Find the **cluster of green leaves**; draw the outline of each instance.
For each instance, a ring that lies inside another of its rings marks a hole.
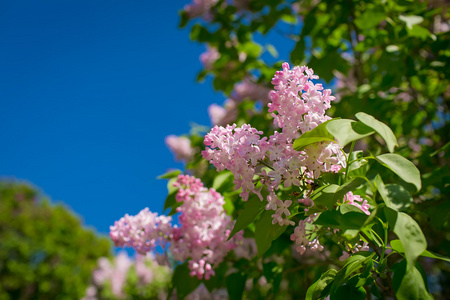
[[[244,236],[255,240],[257,251],[252,259],[237,258],[231,253],[217,271],[217,275],[210,281],[191,278],[186,282],[189,272],[186,263],[176,268],[172,284],[180,295],[187,295],[202,283],[211,291],[227,286],[231,300],[256,295],[268,297],[305,297],[311,299],[323,298],[329,295],[334,299],[340,299],[350,294],[357,299],[365,299],[367,292],[379,297],[394,296],[400,299],[431,299],[424,270],[417,262],[419,255],[449,261],[446,257],[427,251],[427,242],[419,225],[408,213],[412,204],[412,195],[420,191],[422,183],[419,171],[414,164],[399,154],[393,153],[398,143],[394,134],[390,128],[370,115],[363,113],[356,113],[358,121],[347,119],[333,119],[300,136],[294,143],[294,149],[301,151],[307,146],[326,141],[337,141],[343,148],[351,143],[346,169],[336,174],[324,173],[317,181],[315,187],[298,187],[280,188],[278,195],[280,199],[298,199],[308,188],[310,197],[315,205],[305,213],[303,206],[296,203],[290,207],[291,219],[297,223],[307,215],[318,214],[312,225],[319,228],[317,235],[333,252],[325,261],[331,268],[323,272],[310,270],[322,264],[312,263],[308,274],[291,272],[303,269],[303,263],[292,258],[289,238],[294,228],[271,223],[273,212],[265,210],[266,201],[262,201],[254,194],[244,205],[236,195],[240,191],[233,191],[233,175],[228,171],[217,174],[211,185],[225,196],[227,212],[237,219],[230,237],[244,229]],[[370,153],[366,157],[362,150],[354,151],[355,142],[376,134],[383,140],[390,153]],[[360,252],[349,259],[342,265],[336,262],[337,255],[346,247],[356,244],[360,239],[368,242],[374,252]],[[353,205],[343,204],[344,196],[349,190],[369,201],[371,209],[369,217]],[[176,205],[172,183],[181,171],[174,171],[161,177],[169,179],[169,195],[164,206],[173,212]],[[307,290],[294,288],[288,284],[297,276],[305,277],[311,285]],[[268,282],[265,289],[257,285],[263,275]],[[245,280],[253,280],[252,289],[245,290]],[[283,257],[279,263],[273,261],[274,255]],[[288,286],[280,289],[282,281],[287,282]],[[385,185],[383,179],[393,182]],[[331,234],[330,228],[339,231]]]
[[[280,69],[281,62],[269,63],[265,52],[276,52],[276,45],[270,45],[269,50],[256,42],[258,35],[285,30],[283,24],[291,24],[292,31],[282,33],[295,44],[289,58],[282,58],[297,65],[306,64],[327,82],[331,82],[337,71],[340,75],[338,81],[340,102],[334,104],[330,112],[336,117],[351,118],[358,112],[363,111],[390,125],[397,137],[401,137],[398,151],[404,156],[414,160],[426,179],[420,195],[424,202],[432,200],[434,205],[445,207],[443,199],[450,191],[447,183],[450,176],[447,166],[449,162],[448,154],[444,154],[449,144],[449,113],[448,100],[449,72],[446,66],[450,58],[448,24],[449,12],[437,2],[417,1],[315,1],[248,1],[246,8],[237,8],[220,0],[211,10],[212,19],[208,21],[196,21],[191,28],[191,39],[217,48],[220,54],[212,69],[201,71],[199,80],[207,74],[213,77],[213,86],[229,95],[235,84],[250,74],[261,84],[271,87],[270,82],[275,71]],[[188,24],[188,18],[182,13],[181,27]],[[379,143],[371,142],[368,146],[373,150],[380,147]],[[247,58],[243,62],[239,53],[245,53]],[[253,117],[251,124],[258,122],[258,118]],[[265,110],[260,116],[265,119]],[[303,26],[292,26],[299,23]]]
[[[320,1],[289,1],[249,0],[246,6],[238,8],[221,0],[212,8],[209,20],[189,19],[182,13],[181,27],[191,24],[191,39],[217,48],[221,56],[210,69],[199,73],[199,81],[208,75],[213,77],[213,86],[229,96],[234,85],[250,75],[260,84],[272,88],[270,81],[275,71],[280,69],[282,61],[290,60],[293,65],[306,64],[327,82],[334,84],[339,101],[329,111],[334,116],[349,119],[334,119],[297,139],[295,147],[299,150],[315,142],[337,139],[350,153],[346,175],[322,175],[314,192],[310,195],[322,211],[315,223],[341,229],[338,237],[323,241],[330,250],[329,258],[307,258],[311,263],[306,273],[305,265],[291,257],[289,236],[293,228],[279,228],[266,222],[270,217],[259,200],[253,197],[243,204],[232,189],[223,188],[231,214],[237,220],[233,234],[243,228],[247,237],[255,238],[259,257],[266,259],[275,254],[284,258],[277,268],[288,283],[282,285],[291,297],[304,297],[307,287],[323,275],[319,284],[307,294],[315,298],[331,293],[345,295],[350,290],[358,295],[388,293],[376,285],[385,285],[400,298],[427,298],[429,291],[438,296],[450,295],[450,269],[444,260],[433,260],[434,269],[428,268],[428,274],[439,278],[437,285],[429,287],[422,268],[416,261],[419,255],[425,256],[426,248],[450,257],[450,204],[446,199],[450,193],[449,126],[449,72],[446,66],[450,58],[448,22],[450,12],[435,1],[361,1],[336,0]],[[335,243],[353,241],[361,235],[379,252],[369,260],[365,254],[344,264],[344,269],[352,270],[344,280],[334,270],[343,266],[334,259],[343,251]],[[274,130],[267,109],[257,110],[254,102],[244,101],[238,104],[237,124],[247,123],[267,133]],[[293,47],[289,57],[277,62],[267,56],[267,52],[276,56],[278,45],[262,46],[256,41],[260,35],[273,34],[279,32],[292,41]],[[215,184],[217,176],[227,179],[228,172],[217,173],[206,166],[199,154],[186,166],[209,186]],[[348,191],[364,196],[370,203],[373,213],[368,217],[347,205],[339,205],[343,194]],[[298,205],[292,207],[293,221],[304,218],[303,207]],[[281,199],[289,199],[299,191],[280,188],[279,195]],[[201,135],[192,134],[191,141],[194,146],[203,149]],[[273,281],[272,298],[282,293],[276,286],[282,281]],[[405,248],[396,248],[397,242],[389,243],[389,239],[396,236]],[[255,272],[263,273],[260,265],[250,264]],[[360,290],[364,286],[371,286],[370,290]],[[393,251],[391,255],[383,254],[388,250]],[[247,58],[242,61],[242,52]],[[389,124],[390,128],[377,120]],[[383,153],[386,147],[390,153]],[[252,274],[247,268],[245,274]],[[393,273],[393,280],[387,278]],[[395,146],[397,154],[392,153]]]
[[[51,205],[48,200],[38,198],[38,191],[26,184],[20,183],[0,182],[0,299],[80,299],[84,294],[92,272],[95,267],[99,257],[110,255],[111,244],[107,238],[97,236],[94,232],[83,227],[78,217],[62,205]]]

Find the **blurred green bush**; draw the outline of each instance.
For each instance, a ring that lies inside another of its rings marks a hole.
[[[93,231],[83,227],[79,218],[61,204],[52,205],[48,199],[41,198],[38,191],[28,184],[11,182],[0,182],[0,299],[80,299],[84,294],[93,270],[96,266],[98,258],[104,256],[111,256],[111,243],[106,237],[100,237]]]

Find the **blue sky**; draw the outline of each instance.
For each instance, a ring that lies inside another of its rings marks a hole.
[[[173,1],[169,6],[160,1],[25,1],[9,0],[0,3],[0,128],[0,138],[3,145],[0,149],[0,175],[28,181],[39,187],[55,201],[63,201],[85,220],[86,224],[97,228],[99,232],[107,233],[110,225],[126,213],[134,214],[144,207],[160,212],[166,191],[166,183],[155,178],[169,168],[178,167],[164,144],[165,135],[188,133],[190,121],[210,125],[205,107],[212,102],[223,103],[223,95],[213,92],[209,85],[195,83],[196,73],[202,68],[198,58],[204,47],[189,41],[188,30],[178,30],[178,10],[184,6],[185,1]]]
[[[64,202],[100,233],[108,233],[110,225],[126,213],[135,214],[145,207],[161,213],[166,193],[166,182],[155,178],[170,168],[181,168],[164,145],[164,137],[170,134],[180,135],[189,132],[191,122],[209,126],[207,106],[212,103],[222,103],[225,99],[222,94],[214,92],[208,82],[201,84],[195,82],[196,73],[202,68],[198,58],[205,48],[190,41],[187,29],[178,29],[178,11],[189,1],[171,1],[169,6],[162,1],[35,1],[5,0],[0,2],[0,139],[3,145],[0,149],[0,175],[5,178],[29,181],[38,187],[55,202]]]

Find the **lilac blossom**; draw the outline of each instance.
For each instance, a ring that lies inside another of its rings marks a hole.
[[[240,233],[236,234],[233,238],[227,241],[231,231],[232,225],[230,216],[226,215],[223,206],[225,202],[223,196],[214,190],[205,188],[199,179],[188,175],[179,175],[174,185],[178,190],[176,196],[176,201],[182,203],[177,209],[180,227],[171,225],[171,217],[153,213],[146,208],[135,216],[126,215],[110,227],[110,235],[116,246],[127,246],[132,247],[140,253],[144,254],[153,250],[158,246],[165,248],[167,243],[170,243],[170,252],[177,261],[188,261],[192,276],[208,279],[214,274],[213,268],[222,261],[228,252],[237,246],[236,242],[242,238]]]
[[[316,218],[317,214],[313,214],[304,220],[300,220],[298,226],[295,227],[294,232],[290,237],[291,240],[295,242],[295,249],[299,254],[304,254],[307,249],[314,251],[322,251],[324,248],[320,243],[317,237],[313,238],[311,237],[317,227],[313,225],[309,226],[306,225],[313,223],[314,219]]]
[[[346,245],[346,250],[348,251],[343,251],[343,253],[341,257],[338,259],[341,261],[343,261],[349,258],[351,255],[356,253],[360,251],[369,251],[369,247],[367,242],[363,242],[361,239],[362,244],[356,244],[352,247],[351,247],[348,245]]]
[[[370,215],[370,211],[369,210],[370,206],[367,201],[368,200],[364,200],[358,195],[354,195],[350,190],[344,197],[343,205],[344,204],[349,204],[354,206],[362,210],[366,215]]]
[[[242,82],[234,85],[234,91],[235,95],[234,98],[239,101],[243,100],[247,98],[253,101],[258,101],[259,99],[262,103],[266,105],[270,100],[270,89],[262,85],[256,83],[249,78],[245,78]]]
[[[214,275],[213,267],[220,263],[224,258],[228,252],[236,246],[235,240],[240,237],[239,235],[229,241],[227,239],[231,231],[232,224],[230,216],[226,215],[223,206],[225,202],[223,197],[213,189],[209,189],[205,188],[199,179],[186,175],[179,175],[177,182],[173,185],[179,188],[175,199],[183,204],[176,210],[181,213],[179,220],[181,224],[181,228],[174,228],[174,232],[170,248],[173,255],[176,260],[182,261],[189,259],[188,263],[191,271],[191,276],[196,276],[200,279],[204,278],[207,279]]]
[[[181,160],[188,161],[192,158],[194,154],[194,150],[191,146],[191,144],[190,140],[186,137],[179,137],[174,135],[170,135],[165,138],[165,142],[167,146],[174,155],[176,160]]]
[[[189,18],[195,18],[204,15],[207,19],[209,16],[210,10],[213,6],[217,4],[218,0],[193,0],[193,2],[192,3],[185,6],[184,9],[187,14]]]
[[[135,216],[131,216],[127,214],[118,221],[115,222],[113,226],[110,227],[110,236],[116,246],[123,247],[127,246],[132,247],[139,253],[144,254],[153,250],[158,245],[165,246],[166,238],[170,236],[172,228],[170,222],[172,218],[163,215],[159,216],[157,213],[153,213],[147,208],[145,208]]]
[[[139,288],[145,288],[146,285],[158,282],[168,282],[168,277],[167,276],[170,272],[169,268],[165,266],[161,266],[156,263],[154,256],[150,254],[145,255],[137,255],[135,260],[130,259],[125,252],[120,252],[112,261],[104,256],[98,260],[97,268],[92,272],[92,284],[88,287],[82,300],[93,300],[102,299],[102,290],[106,288],[110,290],[113,295],[119,299],[126,298],[124,288],[127,283],[128,274],[134,270],[139,280],[138,281]]]
[[[219,59],[220,55],[220,54],[216,48],[211,46],[208,46],[206,51],[201,54],[200,57],[200,61],[202,64],[204,68],[204,69],[209,71],[213,69],[213,64]]]
[[[300,186],[304,183],[310,183],[324,172],[338,172],[346,163],[346,158],[338,144],[331,141],[318,143],[309,146],[300,152],[293,149],[293,141],[304,133],[313,129],[330,118],[324,114],[334,99],[329,89],[324,90],[321,84],[314,84],[311,80],[319,78],[313,71],[305,66],[300,67],[296,66],[291,70],[288,63],[283,63],[283,71],[277,71],[271,83],[275,85],[274,90],[270,92],[271,102],[267,105],[274,119],[274,124],[281,128],[281,131],[276,131],[269,138],[261,137],[264,133],[246,124],[238,128],[235,124],[225,126],[216,126],[205,136],[204,143],[207,148],[202,153],[203,157],[216,167],[218,171],[226,169],[231,171],[235,178],[235,189],[242,188],[241,197],[246,201],[251,193],[256,194],[262,201],[261,188],[257,189],[253,182],[254,176],[258,176],[269,192],[266,209],[277,211],[272,215],[274,223],[283,224],[289,224],[288,214],[280,213],[285,210],[284,202],[277,198],[276,191],[281,183],[286,187],[293,185]]]
[[[222,106],[215,104],[211,104],[208,108],[208,113],[212,124],[214,125],[225,126],[229,123],[234,121],[236,119],[237,115],[237,109],[235,100],[231,99],[227,99],[224,104],[224,106]]]

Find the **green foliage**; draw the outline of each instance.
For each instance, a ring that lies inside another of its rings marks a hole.
[[[173,289],[176,290],[177,295],[180,299],[184,299],[187,295],[193,291],[200,285],[201,281],[196,278],[189,275],[190,270],[189,269],[187,263],[183,263],[185,264],[179,265],[175,268],[172,280]]]
[[[415,165],[408,160],[401,156],[397,154],[382,154],[384,155],[379,155],[375,157],[376,159],[391,170],[401,178],[405,181],[414,185],[418,192],[421,188],[421,179],[419,171]]]
[[[110,255],[110,242],[105,238],[98,237],[94,232],[83,227],[78,217],[62,205],[51,205],[47,199],[40,199],[38,192],[27,184],[19,183],[0,182],[0,299],[78,299],[83,296],[93,270],[99,257]]]
[[[318,142],[325,141],[334,141],[333,136],[327,127],[330,122],[335,121],[333,120],[329,120],[329,121],[322,123],[312,130],[304,133],[299,138],[295,140],[293,146],[295,150],[300,151],[307,147],[307,146]],[[340,120],[335,120],[338,121]]]
[[[281,227],[278,223],[272,224],[272,217],[270,216],[274,213],[268,210],[265,210],[261,215],[261,216],[255,223],[255,240],[257,247],[258,251],[258,255],[261,256],[271,247],[272,241],[279,237],[284,231],[288,227],[285,225]]]
[[[300,261],[290,252],[292,227],[285,228],[271,222],[270,212],[263,209],[267,201],[262,202],[254,194],[246,204],[237,197],[228,175],[218,174],[198,161],[189,166],[204,181],[221,189],[221,193],[230,195],[228,204],[233,206],[232,216],[236,221],[232,235],[244,229],[244,236],[256,240],[258,258],[253,258],[248,268],[230,259],[234,279],[246,272],[247,283],[252,282],[251,288],[238,289],[237,298],[255,296],[288,299],[321,299],[330,295],[330,299],[375,297],[405,299],[426,299],[432,295],[448,298],[450,291],[428,288],[425,273],[417,260],[420,255],[433,259],[440,279],[439,287],[449,286],[450,270],[446,264],[450,251],[450,205],[447,200],[450,193],[449,126],[449,70],[450,44],[447,24],[450,13],[432,1],[283,1],[253,0],[242,6],[225,5],[221,0],[211,10],[210,19],[182,21],[182,26],[191,23],[191,39],[216,48],[221,56],[210,69],[201,71],[202,77],[211,75],[214,87],[232,98],[234,85],[248,78],[263,88],[272,88],[271,79],[287,58],[282,56],[282,47],[272,42],[266,49],[272,56],[266,55],[259,41],[261,35],[280,33],[290,41],[290,62],[295,65],[309,65],[334,90],[332,94],[339,98],[329,111],[333,119],[298,137],[293,146],[298,152],[322,142],[337,141],[348,153],[347,166],[335,174],[323,174],[309,185],[279,189],[275,192],[280,199],[298,200],[308,196],[316,204],[305,212],[303,203],[291,206],[289,219],[297,223],[314,215],[310,228],[318,228],[317,238],[330,250],[329,258],[308,256]],[[266,133],[276,131],[266,107],[259,109],[255,101],[236,102],[237,124],[250,124]],[[370,216],[344,201],[344,195],[350,191],[362,197],[370,206]],[[371,253],[359,252],[342,263],[336,259],[345,250],[353,250],[354,244],[361,240],[369,244]],[[256,284],[263,274],[271,286],[271,293]],[[263,258],[262,268],[253,262]],[[332,234],[325,233],[329,228],[337,231]]]
[[[244,229],[255,220],[264,209],[265,203],[260,200],[256,195],[252,195],[246,203],[245,203],[243,211],[239,215],[234,226],[229,238],[233,237],[236,233]]]

